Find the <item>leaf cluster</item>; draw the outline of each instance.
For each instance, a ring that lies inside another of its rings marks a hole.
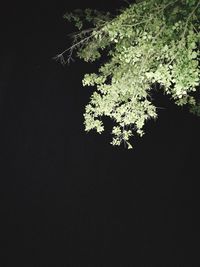
[[[70,49],[71,53],[75,51],[77,56],[87,62],[92,62],[106,55],[106,62],[100,64],[98,72],[86,74],[83,80],[83,86],[95,86],[96,90],[92,94],[90,100],[85,109],[84,117],[85,131],[95,129],[99,134],[105,130],[102,120],[103,115],[109,117],[115,124],[112,130],[113,138],[111,142],[114,145],[127,144],[129,148],[133,148],[129,140],[134,134],[143,135],[145,122],[150,119],[157,117],[157,109],[154,104],[151,96],[155,84],[159,84],[163,91],[179,106],[188,105],[193,113],[200,115],[199,106],[193,94],[199,89],[200,77],[199,61],[200,55],[199,49],[200,39],[199,25],[200,13],[200,0],[140,0],[124,9],[115,17],[110,14],[88,9],[82,11],[77,9],[74,13],[65,14],[64,18],[73,22],[80,31],[73,35],[73,45]],[[84,29],[84,23],[90,24],[91,28]]]

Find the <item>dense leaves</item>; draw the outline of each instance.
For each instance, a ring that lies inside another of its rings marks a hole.
[[[85,130],[88,131],[94,129],[99,133],[105,130],[102,120],[103,115],[109,117],[114,123],[112,131],[113,139],[111,143],[119,146],[122,142],[127,144],[129,149],[133,146],[128,141],[133,134],[143,135],[145,122],[150,119],[157,117],[157,109],[154,105],[151,96],[154,89],[154,84],[159,84],[161,90],[171,98],[178,105],[188,105],[191,111],[200,115],[200,106],[193,94],[198,88],[200,82],[199,57],[200,31],[199,33],[200,5],[200,0],[148,0],[146,1],[138,1],[114,16],[109,13],[102,13],[95,10],[76,10],[72,13],[65,14],[64,18],[73,22],[80,32],[73,34],[73,43],[71,47],[55,57],[63,63],[71,61],[74,51],[79,58],[89,62],[100,59],[102,55],[107,58],[100,65],[97,73],[86,74],[83,80],[83,85],[92,86],[96,88],[91,97],[90,101],[86,107],[84,116]],[[67,61],[62,56],[68,51]]]

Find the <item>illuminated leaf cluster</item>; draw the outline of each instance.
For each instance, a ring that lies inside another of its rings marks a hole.
[[[144,134],[144,127],[146,120],[157,118],[157,110],[152,100],[152,94],[155,84],[159,84],[163,91],[171,97],[177,105],[189,105],[191,111],[200,115],[200,106],[194,96],[200,83],[199,56],[200,32],[200,0],[142,0],[130,5],[125,9],[121,10],[119,14],[113,16],[109,13],[101,13],[95,10],[87,9],[83,11],[79,10],[67,14],[63,17],[74,22],[76,27],[80,30],[74,37],[72,47],[67,50],[71,56],[75,50],[78,57],[88,62],[100,59],[102,55],[107,58],[101,64],[97,73],[86,74],[83,80],[83,86],[95,86],[95,90],[85,108],[84,121],[86,132],[95,129],[99,134],[105,130],[102,120],[104,116],[109,117],[114,123],[112,131],[113,138],[112,145],[128,144],[128,148],[132,148],[129,140],[135,133],[141,136]],[[84,30],[85,24],[92,27]]]

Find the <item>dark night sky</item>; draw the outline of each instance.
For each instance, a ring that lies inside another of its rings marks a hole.
[[[0,156],[2,164],[0,178],[1,241],[2,245],[0,261],[2,267],[12,266],[37,267],[55,266],[60,267],[101,267],[119,266],[123,267],[186,266],[200,266],[199,251],[200,226],[199,213],[199,183],[200,119],[173,105],[165,97],[160,97],[160,105],[166,108],[159,111],[159,117],[157,121],[148,122],[146,135],[141,139],[136,140],[132,151],[111,146],[109,132],[102,135],[84,132],[83,119],[84,106],[87,102],[91,92],[91,88],[83,88],[81,81],[85,72],[93,71],[95,67],[78,60],[67,68],[50,59],[71,44],[66,35],[75,29],[61,18],[66,10],[91,7],[114,10],[127,3],[119,0],[84,1],[76,0],[71,2],[65,1],[55,1],[49,4],[32,2],[24,5],[8,3],[1,11],[3,15],[1,43],[0,95],[1,142]]]

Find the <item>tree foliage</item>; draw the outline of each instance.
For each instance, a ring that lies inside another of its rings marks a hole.
[[[112,131],[113,138],[111,143],[119,146],[122,142],[127,144],[129,148],[133,148],[129,140],[134,134],[143,135],[145,122],[150,119],[155,119],[157,115],[157,109],[152,100],[152,94],[155,84],[158,84],[163,93],[168,95],[179,106],[187,105],[192,113],[200,114],[200,105],[195,94],[199,88],[200,78],[199,62],[200,26],[200,0],[139,0],[125,8],[120,10],[119,14],[113,16],[111,13],[88,9],[84,10],[76,10],[72,13],[65,13],[64,18],[69,21],[73,22],[79,31],[73,34],[73,45],[55,57],[64,64],[72,59],[73,54],[87,62],[100,61],[98,72],[85,74],[83,81],[83,86],[95,86],[94,92],[85,108],[84,121],[86,132],[95,129],[99,134],[105,130],[102,120],[104,116],[109,117],[114,123]],[[63,57],[67,53],[67,60]],[[104,55],[104,61],[100,60]]]

